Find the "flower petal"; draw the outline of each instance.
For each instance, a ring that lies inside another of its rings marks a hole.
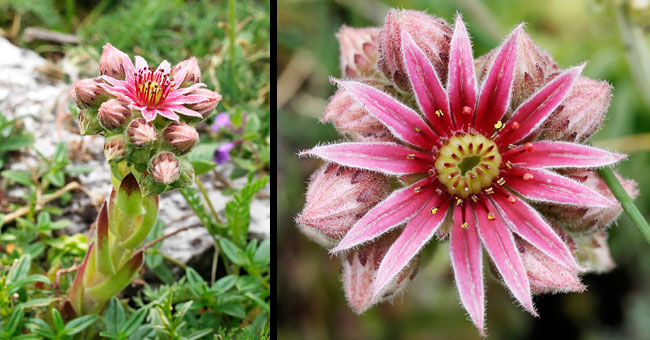
[[[492,132],[494,124],[503,117],[509,105],[514,77],[517,55],[518,43],[517,43],[519,35],[522,29],[522,23],[513,31],[503,44],[498,54],[489,69],[488,74],[482,85],[476,111],[476,120],[475,125],[478,130],[488,134]]]
[[[477,231],[475,217],[473,212],[473,208],[469,203],[463,206],[455,206],[453,216],[454,223],[451,229],[451,234],[449,244],[450,257],[456,283],[462,304],[469,314],[482,336],[485,336],[485,327],[484,323],[485,315],[485,297],[483,276],[482,247]],[[468,226],[466,229],[462,228],[463,218],[463,213]],[[462,209],[465,209],[464,214]]]
[[[506,285],[513,295],[522,305],[527,310],[532,314],[537,316],[533,305],[529,283],[526,272],[516,247],[513,236],[505,223],[494,207],[491,201],[486,199],[485,201],[488,209],[492,212],[493,219],[488,219],[488,213],[482,208],[475,209],[475,213],[477,218],[477,226],[481,240]]]
[[[149,122],[155,119],[156,115],[156,109],[150,109],[145,107],[141,109],[142,114],[146,121]]]
[[[305,154],[317,156],[325,160],[331,161],[346,166],[382,172],[391,175],[400,175],[421,173],[425,173],[434,166],[429,162],[432,158],[431,155],[413,150],[398,144],[387,142],[381,143],[343,143],[319,146],[300,154]]]
[[[453,126],[449,112],[449,104],[447,95],[433,66],[425,54],[417,45],[407,30],[402,30],[402,39],[403,61],[420,109],[424,114],[435,130],[440,135],[447,135],[452,132]],[[437,109],[441,111],[442,115],[439,118],[436,114]]]
[[[514,165],[535,168],[587,168],[600,167],[613,164],[625,158],[625,154],[612,153],[605,150],[575,143],[543,141],[541,142],[532,142],[533,147],[531,151],[523,151],[527,147],[523,145],[504,153],[503,157],[508,160]]]
[[[181,105],[164,105],[163,109],[164,108],[172,110],[180,114],[187,116],[199,117],[202,118],[202,116],[200,113],[193,110],[187,108]]]
[[[408,221],[420,211],[432,195],[436,195],[433,187],[429,178],[424,179],[410,186],[395,191],[389,196],[369,211],[360,219],[354,225],[334,249],[329,251],[333,253],[345,250],[371,240],[390,230],[400,224]],[[419,187],[422,189],[414,190]]]
[[[170,71],[170,64],[167,60],[163,60],[156,70],[156,72],[161,72],[164,74],[168,74]]]
[[[510,121],[519,123],[519,128],[510,130],[506,134],[505,132],[496,139],[500,145],[506,145],[519,142],[541,126],[564,99],[570,90],[574,82],[586,65],[582,65],[571,68],[560,74],[519,106],[514,113]]]
[[[576,181],[547,170],[526,168],[513,168],[508,171],[506,176],[506,184],[523,196],[531,200],[562,204],[582,206],[605,207],[610,207],[617,202],[611,201],[592,189]],[[523,176],[527,177],[526,181]]]
[[[450,107],[457,128],[467,128],[473,120],[477,94],[477,89],[471,42],[464,23],[460,15],[458,15],[456,21],[450,47],[449,68],[449,72],[447,89]],[[472,110],[472,114],[464,114],[462,108],[466,106]]]
[[[133,64],[129,56],[123,53],[122,57],[124,70],[125,70],[125,80],[128,82],[132,82],[134,81],[134,77],[135,71]]]
[[[386,254],[383,259],[379,267],[373,289],[373,298],[377,300],[383,293],[384,288],[393,280],[433,236],[435,232],[445,219],[447,213],[449,200],[444,199],[440,196],[434,195],[429,197],[429,201],[425,203],[419,213],[408,222],[405,228]],[[431,214],[433,208],[437,209],[435,214]]]
[[[535,209],[522,200],[517,200],[513,203],[509,202],[504,195],[493,195],[492,197],[504,220],[511,230],[520,236],[525,240],[548,256],[567,268],[572,269],[578,269],[579,267],[567,246],[551,227]]]
[[[392,97],[381,91],[363,83],[352,81],[346,81],[332,80],[336,83],[347,90],[351,97],[358,101],[366,110],[384,124],[394,136],[405,142],[429,151],[438,138],[428,125],[416,112]],[[415,130],[419,128],[419,133]]]
[[[159,109],[158,108],[157,113],[164,117],[174,121],[178,121],[179,120],[179,116],[171,110],[169,109]]]
[[[145,59],[140,56],[135,56],[135,70],[138,71],[142,69],[147,69],[148,67],[148,65]]]

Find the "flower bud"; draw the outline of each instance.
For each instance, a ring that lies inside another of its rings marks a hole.
[[[611,92],[612,88],[607,82],[594,80],[584,77],[578,77],[571,90],[560,106],[555,110],[542,127],[542,131],[538,138],[543,139],[559,140],[582,143],[589,139],[600,127],[605,117],[612,96]]]
[[[366,111],[364,107],[350,96],[344,89],[340,89],[331,97],[321,122],[331,122],[341,134],[349,134],[354,140],[362,142],[368,142],[391,141],[393,137],[383,124]]]
[[[125,125],[131,116],[131,112],[128,107],[128,103],[122,100],[118,99],[110,99],[101,104],[99,109],[98,116],[99,123],[106,129],[113,129],[121,127]]]
[[[108,95],[106,94],[104,89],[100,87],[101,81],[99,78],[88,78],[77,81],[73,85],[73,90],[71,91],[71,95],[77,106],[81,108],[90,108],[92,107],[97,108],[102,101],[108,99]]]
[[[177,64],[171,69],[170,76],[173,77],[178,76],[183,76],[183,79],[175,79],[175,81],[181,81],[180,87],[185,87],[190,86],[201,81],[201,71],[199,67],[198,63],[195,57],[191,57]]]
[[[377,173],[363,170],[353,169],[330,163],[321,167],[311,176],[306,195],[306,201],[304,209],[296,219],[297,222],[317,230],[329,238],[336,239],[341,239],[360,217],[388,195],[390,188],[390,183],[385,177]]]
[[[394,230],[372,243],[364,245],[345,254],[342,260],[342,278],[345,295],[349,305],[355,313],[360,314],[367,310],[375,304],[388,299],[403,291],[407,284],[413,280],[419,268],[419,255],[417,255],[397,277],[389,284],[384,289],[380,298],[373,300],[373,285],[379,266],[385,255],[400,233],[398,230]]]
[[[376,63],[379,55],[378,51],[377,40],[381,28],[354,28],[343,25],[336,35],[339,42],[340,50],[340,61],[342,76],[349,78],[368,78],[373,76],[377,70]]]
[[[548,205],[543,208],[545,215],[560,226],[572,232],[592,232],[595,230],[602,230],[606,228],[614,222],[622,212],[622,206],[618,203],[609,207],[593,207],[558,205]],[[565,176],[569,177],[594,190],[612,201],[617,201],[607,185],[594,170],[579,170],[569,170],[562,172]],[[633,180],[623,178],[615,173],[616,176],[630,197],[634,198],[638,196],[639,192],[637,188],[637,183]]]
[[[533,41],[528,34],[522,31],[518,36],[517,63],[514,76],[510,107],[514,110],[524,101],[539,89],[543,85],[549,81],[551,76],[557,73],[559,69],[557,64],[553,59],[551,55],[537,46]],[[494,60],[500,51],[500,47],[492,50],[485,55],[475,59],[475,67],[477,71],[477,77],[480,82],[485,78]]]
[[[125,53],[114,47],[109,43],[108,43],[103,46],[103,51],[100,60],[100,74],[109,76],[116,79],[123,80],[125,79],[125,73],[123,65],[123,58],[128,57]]]
[[[179,160],[171,152],[161,152],[153,157],[149,166],[149,172],[153,180],[159,183],[167,185],[170,184],[178,179],[180,175],[180,167]]]
[[[104,154],[107,162],[118,162],[124,159],[127,153],[127,144],[125,139],[123,135],[116,135],[106,139],[104,145]]]
[[[567,268],[545,254],[540,250],[529,243],[519,238],[516,238],[517,246],[523,264],[526,269],[532,294],[567,292],[582,292],[586,287],[582,284],[578,275],[579,271],[578,268],[572,269]]]
[[[171,122],[163,131],[163,138],[169,143],[173,150],[181,154],[189,152],[198,141],[199,135],[197,131],[194,127],[184,123],[178,122]]]
[[[452,33],[452,29],[443,19],[432,16],[419,11],[409,10],[390,10],[386,17],[384,26],[378,37],[380,54],[379,67],[387,78],[391,80],[402,90],[408,90],[410,86],[406,71],[403,64],[401,46],[401,33],[404,29],[411,35],[416,43],[428,57],[435,69],[442,83],[446,83],[450,44]]]
[[[204,119],[210,114],[211,114],[222,98],[221,95],[216,92],[204,88],[200,88],[192,91],[189,95],[196,96],[202,96],[204,99],[197,103],[189,104],[185,105],[190,109],[200,113]]]
[[[81,135],[92,135],[100,133],[102,129],[95,114],[92,113],[92,110],[84,109],[79,112],[78,117],[78,121]]]
[[[589,268],[591,272],[602,273],[609,271],[615,267],[615,264],[611,256],[607,241],[608,234],[604,231],[598,231],[594,233],[576,237],[576,240],[578,248],[576,255],[578,259],[581,263]]]
[[[180,168],[180,175],[178,181],[172,184],[174,188],[182,188],[190,186],[194,183],[194,175],[195,177],[193,165],[188,161],[183,158],[179,158]]]
[[[132,120],[126,131],[128,141],[136,146],[140,147],[148,145],[152,143],[157,140],[157,132],[155,128],[151,122],[147,122],[144,118],[139,118]]]

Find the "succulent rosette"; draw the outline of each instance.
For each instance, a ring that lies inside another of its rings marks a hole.
[[[193,171],[185,157],[199,140],[198,131],[190,124],[202,120],[212,113],[221,99],[221,95],[208,89],[200,82],[201,72],[196,58],[192,57],[179,63],[172,68],[169,62],[163,61],[154,71],[141,56],[135,56],[135,66],[129,56],[111,45],[106,43],[100,61],[100,77],[80,80],[74,84],[72,95],[76,103],[82,110],[79,115],[79,125],[82,134],[101,134],[106,136],[105,155],[111,166],[115,188],[130,171],[136,176],[145,196],[152,196],[187,185],[193,179]]]
[[[550,56],[534,44],[519,24],[497,49],[474,60],[470,38],[460,14],[451,29],[444,20],[415,11],[391,10],[382,28],[358,29],[343,27],[337,36],[341,44],[341,66],[345,79],[331,79],[339,88],[327,108],[324,117],[354,141],[317,146],[300,154],[317,157],[332,163],[318,170],[310,180],[305,207],[296,220],[303,231],[344,258],[344,289],[351,307],[358,313],[398,292],[415,275],[420,250],[436,235],[438,239],[449,238],[449,253],[460,300],[481,334],[485,336],[485,298],[483,258],[485,250],[496,275],[529,313],[537,315],[531,296],[535,293],[584,290],[578,274],[590,269],[589,263],[576,261],[579,243],[568,225],[594,225],[583,230],[601,233],[622,211],[605,185],[592,178],[594,168],[610,166],[626,156],[583,144],[600,126],[608,107],[612,89],[607,83],[580,76],[585,64],[561,70]],[[377,266],[365,266],[351,260],[359,253],[372,254]],[[402,187],[391,191],[390,177],[396,179]],[[590,211],[590,219],[581,219],[580,211]],[[634,182],[625,189],[634,194]],[[591,250],[592,258],[604,258]]]

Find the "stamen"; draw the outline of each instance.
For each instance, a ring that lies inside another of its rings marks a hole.
[[[511,203],[513,204],[517,202],[517,198],[513,195],[508,195],[508,196],[507,200]]]
[[[533,179],[535,177],[530,173],[525,173],[523,176],[523,180],[525,181],[529,181]]]
[[[408,154],[407,157],[408,158],[406,159],[413,160],[416,158],[415,155],[416,154]]]
[[[457,198],[456,205],[457,203],[457,207],[458,206],[462,205],[463,201],[463,199],[461,198]]]
[[[462,109],[462,114],[467,115],[471,115],[473,112],[472,108],[471,108],[468,106],[464,106]]]
[[[471,198],[474,203],[478,202],[478,197],[476,195],[472,195]]]
[[[467,222],[463,222],[461,225],[462,230],[463,229],[467,229],[468,228],[468,224]]]
[[[414,129],[414,130],[416,133],[420,133],[422,130],[421,128],[416,126]]]
[[[441,117],[445,114],[439,109],[435,111],[436,116],[440,118]]]
[[[506,181],[505,180],[502,176],[501,179],[500,177],[497,181],[497,185],[498,184],[502,186],[504,185]]]
[[[513,166],[511,162],[509,161],[506,162],[506,167],[510,169],[512,169]]]
[[[491,195],[489,194],[494,194],[494,190],[493,187],[489,187],[484,190],[487,194]]]
[[[430,211],[432,215],[437,213],[438,209],[438,207],[434,207],[436,206],[432,207]]]
[[[495,220],[495,216],[491,213],[488,213],[487,218],[489,220]]]
[[[494,126],[495,129],[499,130],[503,128],[503,124],[500,120],[498,122],[497,120],[497,124],[496,122]]]
[[[421,192],[422,188],[421,186],[418,186],[414,188],[414,192],[417,193]]]

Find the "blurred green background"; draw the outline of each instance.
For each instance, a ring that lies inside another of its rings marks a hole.
[[[431,242],[432,260],[421,266],[419,274],[404,294],[393,302],[380,305],[358,317],[347,306],[341,286],[338,260],[300,233],[292,221],[303,205],[306,180],[320,164],[316,159],[298,159],[297,152],[319,143],[341,139],[333,127],[317,122],[335,88],[328,83],[328,75],[340,76],[338,43],[334,35],[342,24],[358,27],[381,25],[388,9],[392,7],[423,10],[452,22],[456,12],[462,13],[472,36],[475,56],[485,53],[496,46],[517,23],[526,22],[526,30],[540,47],[549,51],[562,68],[589,61],[584,73],[588,77],[609,81],[614,87],[614,95],[606,121],[592,142],[597,145],[629,153],[629,159],[616,167],[620,173],[639,182],[641,196],[635,201],[646,216],[650,216],[650,201],[645,193],[650,191],[650,137],[650,83],[647,76],[650,59],[647,48],[650,26],[647,1],[519,1],[511,0],[489,1],[472,0],[424,1],[298,1],[280,0],[278,10],[278,166],[278,272],[279,339],[472,339],[480,337],[459,303],[449,263],[446,243]],[[588,290],[582,294],[539,295],[534,300],[541,318],[534,318],[518,307],[502,286],[493,279],[487,279],[487,326],[489,338],[497,339],[650,339],[650,260],[650,247],[626,215],[610,229],[610,246],[617,268],[607,274],[584,276]]]

